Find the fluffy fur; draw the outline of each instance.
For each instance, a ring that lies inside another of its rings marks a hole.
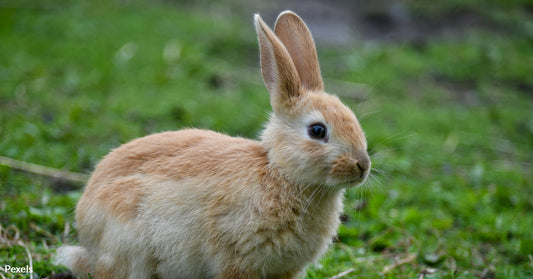
[[[325,93],[313,40],[307,27],[297,15],[287,11],[279,15],[274,33],[257,14],[254,18],[260,44],[262,76],[270,93],[273,112],[259,141],[233,137],[210,131],[193,129],[161,133],[134,140],[112,151],[97,165],[76,208],[76,218],[81,246],[65,246],[58,250],[58,260],[82,277],[90,273],[92,278],[294,278],[301,274],[307,265],[325,252],[339,224],[344,188],[358,184],[367,177],[370,167],[365,137],[354,114],[335,97]],[[327,129],[326,139],[314,139],[308,135],[308,126],[321,122]]]

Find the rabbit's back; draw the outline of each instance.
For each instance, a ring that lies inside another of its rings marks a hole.
[[[221,152],[231,157],[236,153],[227,152],[233,149],[242,149],[251,148],[256,150],[258,159],[263,155],[259,143],[248,139],[231,137],[207,130],[193,129],[186,129],[177,131],[158,133],[134,140],[119,147],[108,154],[96,167],[85,190],[92,190],[99,187],[103,183],[112,179],[141,173],[149,175],[153,174],[162,177],[168,177],[179,178],[195,174],[204,170],[205,164],[210,163],[210,168],[216,166],[218,162],[211,160]],[[186,157],[187,161],[178,161]],[[219,158],[223,160],[232,158]],[[201,167],[197,165],[203,163]]]

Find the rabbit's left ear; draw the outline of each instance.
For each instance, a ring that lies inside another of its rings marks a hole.
[[[263,79],[271,97],[271,104],[275,113],[284,114],[289,112],[294,102],[300,98],[302,94],[300,79],[296,68],[289,53],[283,44],[270,28],[264,22],[257,13],[254,17],[256,30],[258,35],[260,50],[261,70]]]
[[[275,24],[274,32],[283,44],[289,53],[296,68],[302,85],[308,90],[315,91],[322,91],[324,88],[318,59],[314,41],[310,31],[306,25],[300,17],[291,11],[283,11],[278,17]]]

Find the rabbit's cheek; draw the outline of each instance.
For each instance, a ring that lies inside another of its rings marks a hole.
[[[305,158],[312,162],[319,162],[323,161],[327,159],[327,155],[325,153],[324,147],[324,143],[316,141],[317,140],[308,140],[302,145],[303,149],[299,152],[304,156],[308,158]]]

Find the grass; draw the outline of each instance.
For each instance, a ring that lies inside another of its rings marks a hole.
[[[349,190],[346,195],[344,223],[340,229],[338,239],[325,257],[307,271],[306,278],[328,278],[347,271],[346,278],[533,278],[533,94],[533,17],[529,1],[486,1],[485,5],[478,5],[473,1],[449,1],[427,7],[422,2],[408,1],[413,17],[421,22],[442,18],[456,10],[475,15],[485,24],[456,33],[427,36],[421,41],[363,41],[356,45],[332,48],[318,46],[327,88],[344,88],[344,100],[359,116],[367,136],[375,170],[370,187]],[[268,96],[260,78],[256,40],[250,18],[218,18],[168,2],[72,1],[51,1],[0,3],[0,155],[46,166],[89,174],[99,159],[111,149],[134,138],[155,132],[193,126],[249,137],[256,137],[269,111]],[[53,278],[66,269],[52,264],[51,256],[58,245],[77,241],[73,210],[84,185],[56,180],[0,166],[0,267],[33,265],[34,276]],[[349,97],[352,91],[336,79],[353,83],[358,98]],[[0,270],[7,279],[30,276],[4,272]]]

